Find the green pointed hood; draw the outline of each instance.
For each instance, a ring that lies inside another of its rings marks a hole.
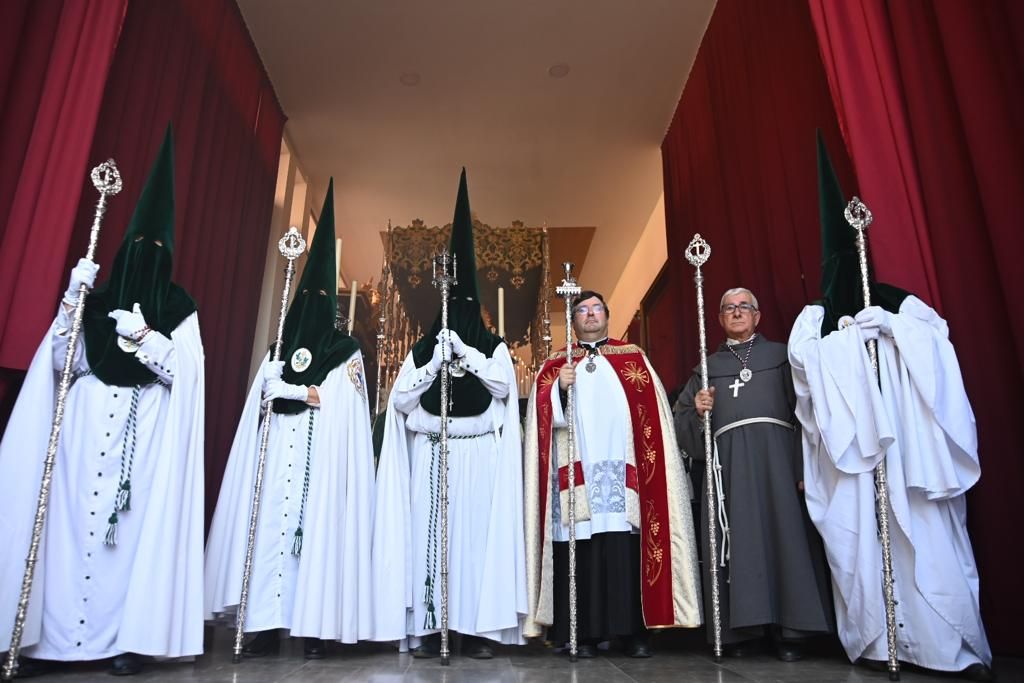
[[[845,316],[855,316],[864,306],[859,259],[856,243],[856,231],[845,219],[846,202],[819,129],[817,133],[817,150],[819,213],[822,249],[821,280],[822,304],[825,310],[820,332],[823,337],[838,328],[838,321]],[[891,312],[897,312],[901,303],[908,293],[891,285],[875,282],[869,260],[869,278],[871,285],[871,302]]]
[[[461,174],[452,226],[450,250],[455,256],[457,284],[451,287],[449,294],[448,325],[466,343],[490,357],[503,340],[487,329],[481,316],[471,213],[465,167]],[[491,400],[491,394],[473,374],[467,373],[462,377],[452,379],[453,408],[450,414],[456,417],[478,415],[486,410]],[[441,324],[440,311],[431,328],[413,347],[413,358],[417,367],[421,367],[430,361]],[[421,404],[429,413],[440,415],[440,378],[422,396]]]
[[[337,305],[337,287],[333,177],[331,177],[304,270],[285,320],[282,342],[281,360],[285,361],[283,380],[289,383],[309,386],[321,384],[329,372],[346,360],[359,348],[355,338],[334,328]],[[297,413],[309,408],[304,402],[278,399],[274,403],[274,411],[280,413]],[[293,357],[300,348],[312,358],[307,367],[297,362],[293,365]]]
[[[162,145],[141,193],[110,272],[110,279],[100,285],[87,297],[84,318],[84,328],[87,358],[91,369],[98,378],[109,385],[130,386],[152,382],[157,378],[131,354],[118,348],[115,322],[107,314],[116,309],[131,310],[134,303],[139,303],[144,317],[150,328],[169,337],[175,328],[196,309],[196,304],[184,289],[171,282],[173,262],[175,209],[174,146],[172,127],[168,125]]]

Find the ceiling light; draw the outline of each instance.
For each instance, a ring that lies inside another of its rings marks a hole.
[[[568,64],[563,63],[559,63],[551,66],[548,71],[550,77],[555,78],[562,78],[568,75],[570,68]]]
[[[420,74],[413,72],[406,72],[401,74],[399,80],[403,85],[411,87],[418,85],[421,79]]]

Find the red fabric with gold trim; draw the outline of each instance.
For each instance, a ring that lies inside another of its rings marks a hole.
[[[600,353],[615,370],[629,405],[637,467],[627,469],[627,486],[637,489],[640,502],[641,528],[642,607],[647,628],[674,625],[672,592],[670,522],[662,428],[654,383],[642,353],[638,352]],[[550,480],[551,440],[552,436],[551,385],[557,381],[558,372],[567,359],[563,356],[548,361],[538,374],[537,406],[539,450],[540,458],[538,480],[541,520],[546,509]],[[560,468],[565,472],[559,472],[560,488],[567,488],[567,468]],[[628,346],[624,342],[609,340],[607,347]],[[582,465],[577,465],[576,480],[582,482]],[[547,530],[541,529],[542,541]]]

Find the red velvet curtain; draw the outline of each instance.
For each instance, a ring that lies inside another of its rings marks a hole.
[[[176,248],[173,278],[196,299],[206,358],[206,482],[207,520],[212,513],[233,435],[243,406],[272,209],[284,116],[234,0],[184,0],[180,2],[133,1],[129,3],[122,35],[109,75],[89,162],[93,164],[113,156],[121,168],[125,189],[111,202],[99,248],[100,280],[111,263],[168,122],[174,125],[176,149]],[[79,207],[73,243],[63,267],[69,268],[84,250],[94,197],[84,196]]]
[[[810,6],[835,105],[866,201],[877,217],[869,233],[878,278],[911,290],[937,307],[947,320],[978,422],[982,479],[969,496],[969,525],[980,572],[983,613],[995,651],[1022,655],[1019,616],[1024,610],[1024,596],[1019,589],[1019,573],[1008,542],[1024,527],[1024,511],[1014,501],[1024,480],[1024,462],[1019,456],[1024,437],[1024,361],[1024,317],[1017,312],[1018,294],[1024,290],[1024,271],[1019,264],[1021,221],[1019,204],[1024,185],[1024,4],[1014,0],[966,2],[960,0],[836,1],[811,0]]]
[[[820,249],[817,207],[815,129],[822,129],[845,190],[853,190],[852,171],[843,149],[806,2],[794,0],[719,0],[663,145],[669,276],[672,281],[648,312],[649,354],[668,389],[687,381],[699,357],[693,268],[684,260],[684,250],[695,233],[699,233],[712,245],[711,257],[704,269],[709,349],[714,350],[724,337],[717,319],[720,297],[728,287],[748,286],[758,297],[762,312],[761,331],[775,341],[785,342],[794,319],[804,305],[819,295]]]
[[[127,0],[82,0],[75,2],[7,0],[0,4],[0,218],[0,407],[4,422],[38,342],[52,320],[56,302],[66,283],[65,257],[82,189],[91,186],[87,177],[89,152],[108,72],[120,32]]]
[[[173,3],[138,0],[77,0],[73,2],[10,0],[0,4],[0,276],[0,411],[5,419],[28,363],[53,315],[69,269],[85,251],[96,195],[88,179],[89,168],[113,156],[124,178],[124,191],[110,200],[97,253],[101,281],[110,266],[168,122],[174,125],[176,144],[176,246],[174,278],[197,299],[207,367],[206,470],[208,513],[213,507],[244,396],[272,209],[284,116],[234,0],[181,0]]]

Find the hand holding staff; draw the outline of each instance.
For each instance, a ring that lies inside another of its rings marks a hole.
[[[66,400],[72,380],[72,366],[80,333],[88,285],[80,284],[78,291],[58,391],[37,505],[33,529],[10,645],[2,674],[2,681],[12,680],[15,674],[20,646],[41,538],[46,516],[54,462],[60,438]],[[100,195],[94,214],[87,251],[85,258],[91,262],[94,258],[103,217],[106,210],[107,198],[120,192],[122,188],[122,181],[114,160],[109,160],[91,170],[91,180]]]
[[[888,493],[886,463],[884,457],[875,468],[876,511],[882,547],[883,571],[883,587],[885,604],[889,677],[892,682],[900,679],[897,651],[896,632],[895,601],[894,597],[891,542],[888,521],[889,498]],[[874,220],[869,209],[855,196],[847,205],[844,215],[847,221],[857,233],[857,247],[860,265],[862,289],[865,309],[871,305],[871,298],[867,256],[867,248],[864,232]],[[867,342],[869,355],[877,380],[879,369],[876,340],[872,339]]]
[[[703,428],[706,470],[705,474],[709,548],[705,561],[710,573],[713,635],[714,661],[719,663],[722,658],[721,616],[718,571],[718,544],[716,532],[716,503],[717,499],[714,483],[715,477],[712,470],[714,466],[711,419],[711,411],[705,411],[703,415]],[[708,243],[697,232],[692,239],[685,252],[687,261],[695,267],[694,280],[696,287],[698,318],[701,377],[701,384],[703,391],[709,388],[706,343],[705,310],[704,302],[702,265],[709,259],[711,249]]]
[[[266,413],[261,426],[260,448],[252,501],[240,598],[238,609],[233,657],[233,664],[242,660],[242,642],[247,609],[257,527],[271,420],[271,403],[269,399],[266,403]],[[278,246],[280,252],[287,260],[276,339],[272,361],[280,361],[284,323],[287,313],[290,291],[295,269],[294,261],[306,250],[306,242],[294,225],[279,241]]]
[[[568,543],[569,587],[569,644],[570,662],[576,662],[578,646],[577,633],[576,543],[575,478],[576,443],[575,434],[575,384],[568,386],[568,396],[565,414],[568,427],[568,503],[569,513],[568,517],[569,539]],[[565,299],[566,331],[566,364],[571,367],[573,363],[572,352],[572,300],[583,291],[571,273],[574,264],[567,262],[562,264],[566,275],[562,282],[556,289],[556,294]]]

